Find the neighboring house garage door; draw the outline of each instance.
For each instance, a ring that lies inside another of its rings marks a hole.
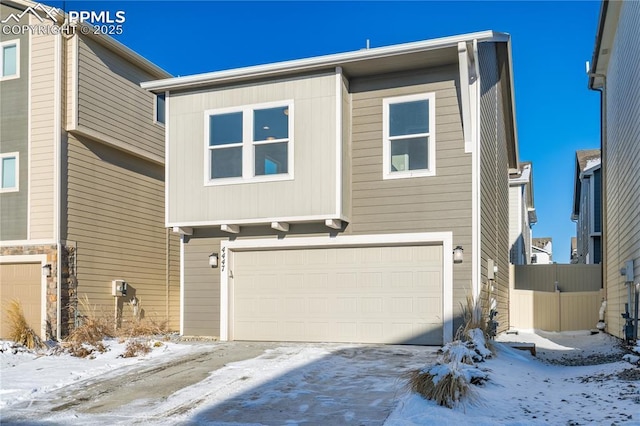
[[[3,315],[0,321],[0,337],[7,338],[9,330],[6,317],[6,308],[11,300],[15,299],[20,301],[24,313],[28,323],[39,336],[41,332],[41,312],[42,272],[40,263],[4,263],[0,265],[0,301]]]
[[[231,286],[231,336],[233,340],[344,342],[439,345],[443,340],[443,307],[442,246],[412,246],[408,247],[374,247],[256,251],[234,252]]]

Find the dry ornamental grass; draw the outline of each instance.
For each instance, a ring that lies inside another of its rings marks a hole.
[[[42,349],[46,346],[42,340],[34,330],[28,324],[23,312],[22,306],[18,300],[12,300],[9,305],[6,311],[6,315],[9,327],[9,338],[15,342],[25,346],[30,349]]]

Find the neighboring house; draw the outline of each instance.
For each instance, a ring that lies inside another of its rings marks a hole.
[[[578,254],[577,241],[577,237],[571,237],[570,246],[570,264],[574,264],[578,263]]]
[[[529,264],[531,260],[532,226],[537,222],[537,218],[534,201],[532,164],[529,162],[522,162],[517,172],[509,175],[509,212],[510,218],[509,222],[510,228],[509,236],[510,248],[510,262],[515,265],[520,265]]]
[[[629,306],[633,315],[633,299],[630,285],[640,282],[640,199],[638,195],[638,184],[640,177],[640,2],[630,1],[603,1],[601,9],[589,81],[589,88],[601,91],[602,126],[601,147],[602,151],[603,223],[603,282],[607,302],[606,321],[608,333],[624,338],[623,332],[625,304]],[[626,274],[620,274],[621,268],[626,268]]]
[[[181,234],[181,334],[219,336],[221,340],[262,340],[438,344],[451,339],[461,320],[460,306],[468,296],[493,288],[501,329],[508,328],[509,174],[517,169],[518,160],[509,36],[501,33],[484,32],[150,82],[142,86],[167,98],[167,225]],[[464,261],[455,265],[452,251],[461,245]]]
[[[532,247],[531,264],[549,264],[553,263],[552,256],[552,238],[548,237],[543,237],[539,238],[532,238]]]
[[[0,78],[0,156],[1,160],[0,219],[0,292],[3,312],[10,299],[20,300],[31,327],[49,337],[61,338],[82,319],[77,300],[86,296],[99,315],[115,316],[115,308],[124,319],[134,313],[161,321],[176,318],[169,326],[177,328],[179,286],[178,239],[171,237],[164,226],[164,124],[155,121],[154,95],[140,88],[138,83],[151,79],[169,77],[167,73],[111,38],[71,31],[53,34],[37,30],[63,24],[63,16],[58,11],[29,1],[2,0],[0,16],[15,28],[33,24],[35,30],[13,35],[2,32],[2,74]],[[112,281],[120,279],[128,283],[127,297],[112,297]],[[1,318],[0,336],[7,336],[6,318]],[[175,253],[174,262],[169,262],[171,253]]]
[[[573,208],[571,219],[576,222],[577,242],[577,263],[588,264],[596,264],[601,263],[602,250],[601,245],[602,226],[601,215],[601,161],[599,148],[591,150],[580,150],[576,152],[576,160],[574,180],[574,187]]]

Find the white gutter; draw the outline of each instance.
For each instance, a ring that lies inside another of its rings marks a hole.
[[[220,83],[248,77],[264,77],[284,72],[299,72],[322,68],[334,68],[352,62],[382,58],[451,47],[456,48],[458,43],[476,40],[480,42],[507,42],[510,38],[509,34],[491,31],[478,32],[429,40],[368,49],[309,58],[247,67],[229,70],[213,72],[146,82],[141,83],[141,88],[153,91],[162,91],[172,89],[181,89],[213,83]]]

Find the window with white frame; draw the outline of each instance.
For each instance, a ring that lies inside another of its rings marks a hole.
[[[11,40],[0,43],[0,80],[19,78],[19,40]]]
[[[0,154],[0,192],[11,192],[18,191],[19,165],[19,153],[15,152],[9,153]]]
[[[387,98],[383,100],[383,179],[405,178],[435,175],[435,93],[420,94]]]
[[[207,183],[216,184],[238,183],[251,181],[291,179],[293,167],[293,103],[287,102],[254,105],[228,109],[205,111],[206,129]]]

